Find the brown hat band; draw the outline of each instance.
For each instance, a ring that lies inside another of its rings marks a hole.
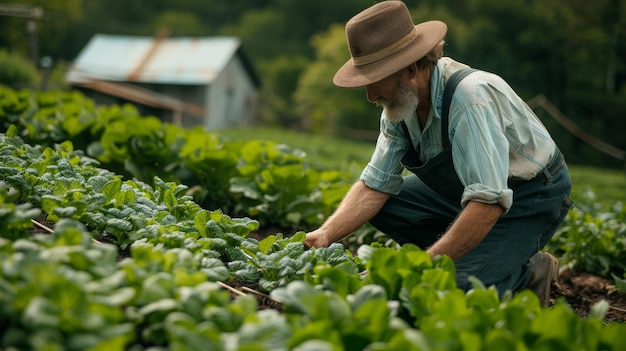
[[[418,34],[414,28],[412,31],[395,43],[378,51],[362,56],[354,57],[352,58],[354,66],[359,66],[369,64],[377,61],[399,51],[409,45],[418,35]]]

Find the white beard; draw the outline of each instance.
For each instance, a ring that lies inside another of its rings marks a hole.
[[[408,84],[402,82],[398,84],[397,93],[393,101],[389,102],[390,101],[380,100],[375,103],[384,108],[384,113],[387,119],[393,122],[399,122],[412,115],[416,111],[419,101],[418,91]]]

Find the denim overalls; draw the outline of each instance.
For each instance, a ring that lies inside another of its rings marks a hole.
[[[570,198],[571,183],[568,168],[558,147],[547,166],[533,179],[521,181],[509,179],[509,186],[513,191],[513,205],[507,213],[501,217],[481,243],[473,250],[455,262],[458,287],[467,291],[472,288],[468,281],[469,276],[477,276],[486,286],[495,285],[501,297],[507,290],[514,291],[523,289],[529,280],[531,272],[529,258],[547,244],[564,219],[573,202]],[[464,188],[455,171],[452,161],[452,152],[447,132],[449,104],[456,84],[465,76],[476,70],[467,68],[454,73],[446,84],[442,106],[442,139],[444,151],[422,164],[412,146],[402,159],[402,165],[415,174],[405,176],[402,189],[398,195],[392,195],[383,207],[370,223],[400,244],[413,243],[425,250],[440,238],[461,210],[460,201]]]

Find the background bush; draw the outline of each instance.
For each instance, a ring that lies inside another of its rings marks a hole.
[[[0,49],[0,82],[4,84],[15,88],[32,87],[37,85],[40,81],[38,72],[35,66],[26,58],[18,54],[8,52],[8,51]]]

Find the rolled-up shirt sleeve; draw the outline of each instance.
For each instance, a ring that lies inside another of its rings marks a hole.
[[[381,126],[375,149],[370,161],[362,172],[360,178],[369,188],[392,195],[397,195],[400,191],[403,184],[401,159],[409,146],[409,141],[406,137],[400,124],[392,122],[381,116]]]
[[[451,132],[453,159],[456,171],[460,180],[465,185],[461,200],[461,206],[465,206],[470,201],[476,201],[491,204],[498,204],[504,209],[504,213],[508,212],[513,202],[513,193],[507,184],[509,164],[509,146],[501,122],[488,104],[477,102],[460,105],[466,107],[461,111],[456,111],[454,120],[451,120]]]
[[[465,187],[461,200],[462,207],[464,206],[470,201],[475,201],[490,204],[498,204],[505,210],[503,214],[506,214],[512,206],[513,192],[511,189],[496,190],[496,189],[477,183]]]

